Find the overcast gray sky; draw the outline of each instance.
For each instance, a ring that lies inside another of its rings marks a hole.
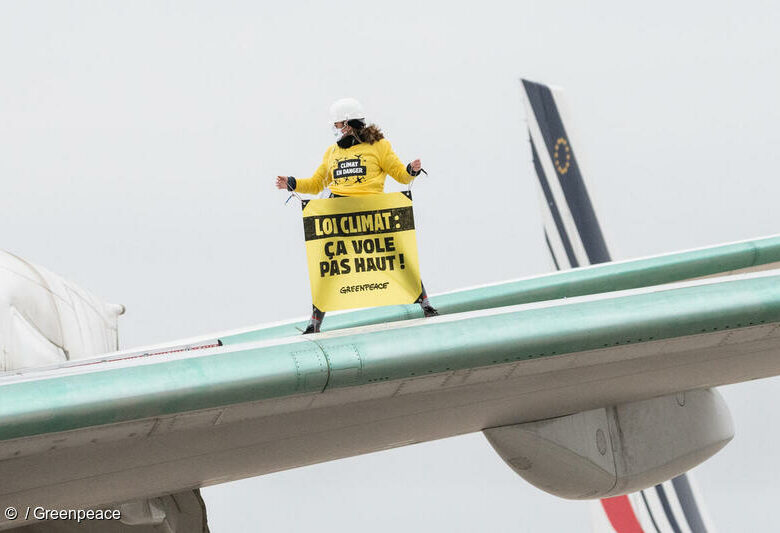
[[[331,140],[327,106],[341,96],[357,96],[405,161],[419,156],[431,175],[415,182],[415,212],[422,274],[431,293],[544,272],[551,268],[543,243],[536,190],[530,167],[518,77],[564,86],[576,125],[575,147],[614,258],[622,259],[777,233],[778,185],[780,8],[776,2],[551,2],[542,0],[513,2],[119,2],[0,2],[0,246],[129,308],[119,325],[123,348],[307,314],[310,301],[299,209],[271,184],[275,174],[311,175]],[[587,505],[559,500],[527,485],[503,464],[479,433],[280,473],[203,490],[213,531],[398,530],[587,531]],[[737,437],[728,447],[694,473],[714,522],[721,531],[775,527],[770,510],[780,496],[777,399],[780,380],[767,380],[723,389],[735,418]]]

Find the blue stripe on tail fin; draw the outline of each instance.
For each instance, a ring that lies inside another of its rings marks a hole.
[[[584,180],[565,122],[569,118],[559,110],[558,103],[562,97],[562,91],[529,80],[521,80],[533,160],[533,169],[540,187],[545,241],[557,270],[612,261]],[[691,533],[706,533],[712,529],[697,498],[689,474],[683,474],[670,481],[629,496],[629,501],[645,532],[678,533],[684,524]],[[603,506],[597,504],[592,525],[594,531],[611,533],[617,531],[604,514]]]

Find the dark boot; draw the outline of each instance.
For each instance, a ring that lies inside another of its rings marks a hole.
[[[423,311],[425,317],[430,317],[439,315],[438,311],[431,305],[428,299],[427,293],[423,285],[421,284],[422,291],[417,301],[420,305]]]
[[[326,312],[321,311],[313,305],[312,307],[312,315],[308,324],[306,328],[303,333],[304,335],[307,334],[316,333],[320,332],[320,328]]]
[[[429,317],[438,316],[439,314],[437,310],[433,307],[430,304],[426,305],[421,304],[422,309],[425,317]]]

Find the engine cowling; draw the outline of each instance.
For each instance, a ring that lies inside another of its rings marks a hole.
[[[106,304],[89,292],[53,273],[6,252],[0,252],[0,371],[7,371],[30,367],[50,365],[118,350],[117,325],[118,316],[124,312],[124,307],[116,304]]]
[[[677,394],[582,412],[558,418],[482,430],[489,442],[509,466],[524,479],[539,488],[557,496],[570,499],[594,499],[621,495],[647,488],[677,476],[711,457],[731,440],[734,434],[732,419],[726,403],[715,389],[682,392]]]

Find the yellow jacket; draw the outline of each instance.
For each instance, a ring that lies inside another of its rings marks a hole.
[[[386,139],[382,139],[372,144],[360,143],[345,149],[334,144],[325,152],[322,163],[311,178],[296,180],[295,191],[308,194],[317,194],[328,186],[332,193],[341,196],[357,196],[383,193],[385,179],[388,174],[401,184],[408,184],[415,178],[406,171],[406,165],[401,162]]]

